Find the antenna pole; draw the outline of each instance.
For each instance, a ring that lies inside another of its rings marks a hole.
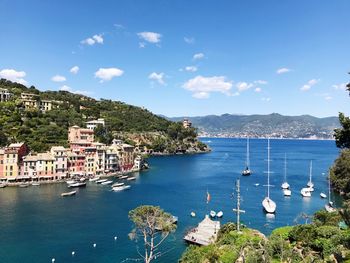
[[[240,213],[245,213],[245,211],[240,209],[240,181],[238,178],[236,181],[236,188],[237,200],[237,204],[236,209],[233,209],[234,213],[235,211],[237,215],[237,231],[240,232]]]

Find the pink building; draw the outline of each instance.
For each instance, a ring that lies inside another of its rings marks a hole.
[[[68,176],[68,163],[67,150],[62,146],[55,146],[51,148],[51,154],[55,159],[55,165],[54,169],[55,171],[55,175],[58,179],[62,179]]]
[[[70,148],[73,149],[79,149],[85,147],[89,147],[94,141],[94,132],[93,130],[81,128],[77,126],[73,126],[69,128],[68,136],[68,140],[70,144]]]
[[[78,151],[70,151],[72,152],[68,152],[68,172],[70,176],[79,175],[84,175],[85,173],[85,156],[82,152]]]

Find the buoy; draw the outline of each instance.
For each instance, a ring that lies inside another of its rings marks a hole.
[[[116,237],[115,235],[114,240],[117,240],[117,236]]]
[[[55,262],[55,258],[52,258],[52,262]]]
[[[94,243],[93,245],[94,249],[96,247],[96,243]]]
[[[75,251],[72,251],[72,256],[76,255],[75,254]]]

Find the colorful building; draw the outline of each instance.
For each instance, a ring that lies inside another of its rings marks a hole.
[[[23,157],[28,154],[28,148],[26,144],[24,143],[14,143],[9,145],[9,146],[4,148],[3,167],[3,177],[4,177],[9,181],[14,181],[21,178],[16,178],[20,176],[20,167],[23,161]]]
[[[59,180],[68,176],[68,164],[67,149],[66,149],[62,146],[55,146],[51,148],[51,154],[55,159],[55,178],[56,176]]]
[[[73,126],[69,128],[68,137],[68,141],[70,144],[70,148],[73,149],[79,149],[85,147],[90,147],[91,145],[94,141],[94,131],[89,129],[83,128],[78,127],[80,126]]]

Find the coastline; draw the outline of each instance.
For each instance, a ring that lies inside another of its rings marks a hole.
[[[335,141],[335,139],[333,138],[304,138],[300,137],[296,138],[285,137],[287,138],[275,137],[249,137],[251,139],[266,139],[283,140],[296,140],[315,141]],[[246,139],[247,137],[241,136],[235,137],[237,136],[198,136],[198,138],[203,139],[219,138],[228,139]]]

